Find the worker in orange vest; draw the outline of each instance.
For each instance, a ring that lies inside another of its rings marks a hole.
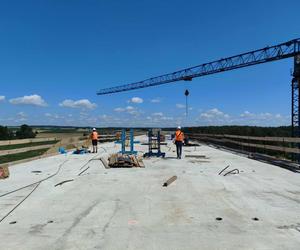
[[[91,137],[93,149],[93,152],[91,153],[97,153],[97,148],[98,138],[98,134],[95,127],[94,129],[93,127],[93,130],[90,137]]]
[[[174,142],[176,146],[177,154],[177,159],[181,159],[182,152],[182,148],[184,140],[184,134],[181,130],[181,128],[182,127],[178,126],[176,131],[175,134]]]

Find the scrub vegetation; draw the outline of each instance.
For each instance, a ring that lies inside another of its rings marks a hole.
[[[34,130],[26,124],[23,124],[23,125],[16,129],[14,128],[9,128],[5,126],[0,126],[0,140],[5,140],[20,139],[35,138],[37,133],[32,131]]]
[[[0,162],[1,164],[5,163],[10,162],[21,160],[29,158],[31,158],[43,155],[49,148],[45,148],[45,149],[34,150],[20,153],[7,155],[0,156]]]
[[[53,140],[55,141],[51,141],[35,142],[19,144],[16,144],[0,146],[0,151],[3,150],[9,150],[22,148],[29,147],[37,146],[48,145],[54,144],[58,142],[58,140]]]

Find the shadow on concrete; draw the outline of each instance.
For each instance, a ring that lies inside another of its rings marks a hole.
[[[295,173],[300,173],[300,168],[299,164],[287,160],[277,159],[275,158],[270,156],[256,153],[249,155],[248,158],[260,161],[267,163],[271,163],[272,164],[291,171]]]

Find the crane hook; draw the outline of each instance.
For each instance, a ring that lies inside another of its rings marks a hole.
[[[189,93],[188,89],[186,89],[184,94],[186,97],[186,118],[188,114],[188,99]]]

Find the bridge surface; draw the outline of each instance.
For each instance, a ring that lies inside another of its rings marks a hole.
[[[3,249],[219,249],[298,249],[300,244],[300,220],[299,215],[300,193],[300,175],[278,167],[204,145],[184,148],[184,157],[181,161],[175,158],[174,145],[168,140],[168,145],[161,148],[167,153],[166,159],[153,158],[144,160],[145,168],[123,169],[105,169],[99,160],[89,161],[93,158],[106,157],[120,148],[112,143],[102,144],[98,154],[76,155],[59,155],[16,165],[10,168],[11,178],[0,181],[0,219],[11,212],[0,224],[0,238]],[[167,187],[162,187],[163,182],[176,174],[177,180]],[[10,194],[6,193],[36,182],[49,177],[38,185],[33,185]],[[147,151],[147,146],[136,145],[140,153]],[[240,174],[224,174],[233,169],[238,169]],[[228,165],[230,166],[219,176],[219,172]],[[69,181],[55,187],[55,185],[68,180]],[[14,211],[15,206],[24,200]],[[86,168],[85,172],[78,176]]]

